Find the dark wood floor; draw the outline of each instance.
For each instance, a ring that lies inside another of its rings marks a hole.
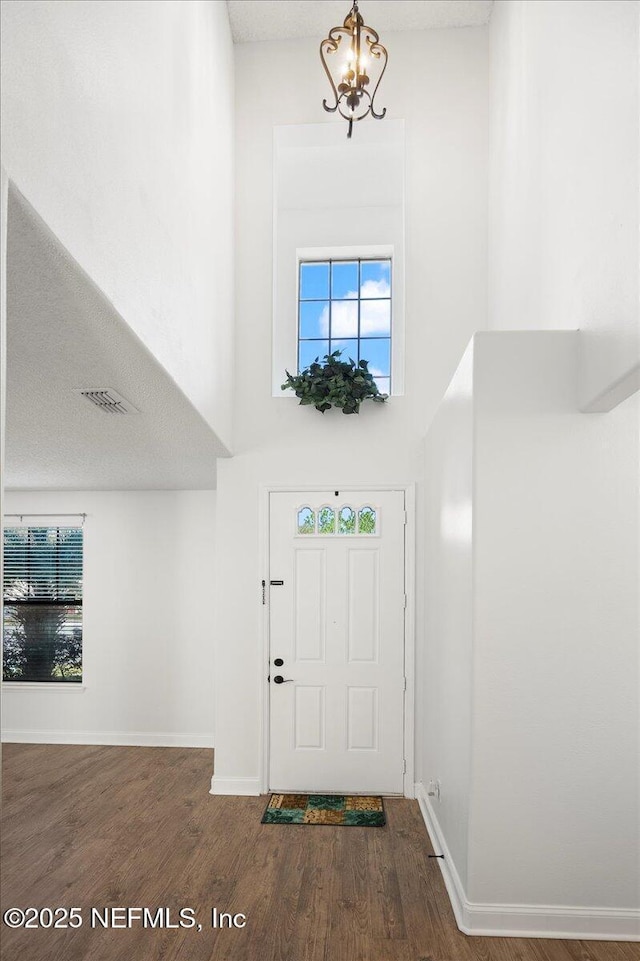
[[[457,931],[437,862],[426,857],[431,849],[416,801],[388,800],[386,829],[260,825],[266,799],[213,797],[208,794],[212,752],[178,749],[25,745],[4,745],[2,864],[2,911],[12,907],[80,907],[85,923],[77,930],[11,930],[2,925],[2,961],[283,961],[630,961],[639,957],[637,944],[465,937]],[[170,907],[174,923],[180,907],[193,907],[203,930],[97,929],[90,928],[90,907]],[[211,930],[210,908],[248,916],[245,929]]]

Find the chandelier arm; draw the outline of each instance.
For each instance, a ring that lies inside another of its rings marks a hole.
[[[335,46],[332,52],[334,52],[338,47],[343,37],[351,38],[351,32],[348,27],[344,26],[336,26],[330,29],[328,36],[324,40],[329,40],[336,45]]]
[[[379,60],[384,54],[384,65],[378,79],[374,89],[371,95],[371,114],[376,119],[383,119],[386,114],[386,106],[379,115],[373,107],[375,97],[387,67],[388,61],[388,54],[386,48],[381,44],[377,40],[378,35],[371,31],[376,37],[376,41],[369,44],[370,54]]]
[[[366,31],[368,35],[364,37],[366,41],[370,48],[373,46],[382,46],[379,41],[380,40],[379,35],[376,30],[367,25],[363,23],[361,30]]]
[[[371,105],[370,111],[373,118],[378,119],[382,119],[386,116],[387,108],[383,108],[381,112],[377,113]]]
[[[330,36],[321,40],[320,49],[320,54],[323,67],[330,83],[335,100],[335,104],[331,106],[328,105],[326,99],[323,99],[323,106],[326,112],[335,112],[338,107],[339,97],[338,92],[326,62],[324,49],[327,44],[328,53],[335,53],[340,43]]]

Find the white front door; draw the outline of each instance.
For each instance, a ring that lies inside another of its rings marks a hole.
[[[313,493],[271,493],[270,498],[270,790],[325,793],[403,793],[404,655],[405,582],[404,575],[404,491],[330,491]]]

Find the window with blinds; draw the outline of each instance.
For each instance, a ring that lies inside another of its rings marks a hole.
[[[82,608],[83,530],[79,527],[9,527],[4,530],[4,566],[3,681],[9,682],[81,683],[82,679]]]

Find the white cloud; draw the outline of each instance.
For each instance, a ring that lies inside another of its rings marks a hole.
[[[382,335],[390,335],[390,301],[386,301],[374,300],[370,301],[362,300],[361,305],[360,330],[363,337],[369,336]]]
[[[390,300],[372,300],[362,299],[360,309],[360,336],[390,335]],[[349,290],[346,301],[332,301],[332,338],[343,339],[357,337],[357,293]],[[390,287],[386,280],[368,280],[361,287],[362,297],[389,297]],[[328,337],[329,331],[329,312],[328,307],[323,310],[320,319],[321,336]]]
[[[390,297],[390,287],[388,282],[384,279],[378,281],[372,280],[365,281],[361,286],[361,297]],[[351,293],[347,296],[357,296]]]
[[[345,302],[335,300],[332,304],[332,339],[357,337],[357,326],[358,320],[357,305],[357,301]],[[329,332],[329,312],[328,307],[323,310],[320,320],[320,327],[322,336],[327,337]]]

